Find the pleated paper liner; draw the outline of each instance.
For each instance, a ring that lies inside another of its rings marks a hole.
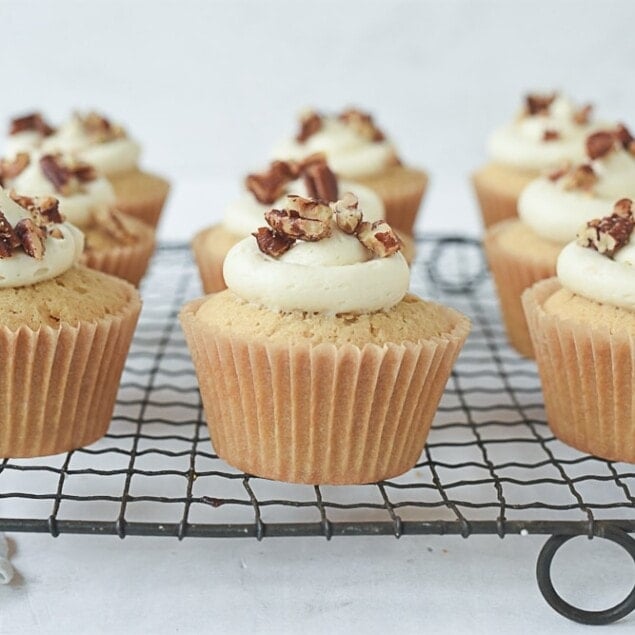
[[[635,463],[635,339],[626,331],[610,333],[609,328],[547,314],[543,308],[545,301],[561,287],[557,279],[553,278],[538,283],[524,293],[523,301],[533,342],[542,385],[548,423],[554,435],[563,442],[579,450],[610,460]]]
[[[162,211],[171,186],[167,180],[159,176],[138,170],[108,176],[109,180],[113,186],[116,196],[116,208],[122,212],[138,219],[154,228],[158,225]]]
[[[366,176],[354,176],[354,181],[367,186],[374,190],[384,203],[387,221],[393,229],[399,230],[408,235],[412,235],[416,217],[428,184],[428,176],[424,171],[399,165],[394,165],[377,174]]]
[[[146,272],[155,249],[155,230],[144,223],[135,219],[129,219],[128,222],[132,227],[134,233],[137,238],[136,242],[103,248],[85,249],[81,258],[81,264],[93,269],[124,279],[137,287]],[[87,233],[87,244],[90,244],[90,229]]]
[[[523,258],[500,246],[498,240],[500,232],[505,231],[506,221],[489,229],[484,236],[483,243],[489,265],[496,287],[503,319],[508,339],[512,346],[522,355],[530,358],[534,357],[533,348],[522,304],[521,298],[523,291],[538,281],[554,276],[556,272],[556,263],[550,264],[527,258]]]
[[[57,454],[88,445],[102,437],[109,427],[122,372],[141,307],[137,292],[122,281],[118,283],[129,287],[131,298],[119,313],[73,326],[63,323],[57,328],[42,326],[36,331],[22,325],[18,331],[11,331],[6,327],[0,326],[0,457],[7,458],[31,457]]]
[[[313,484],[342,484],[367,483],[399,475],[413,467],[421,453],[435,412],[455,360],[469,332],[469,319],[450,309],[457,319],[452,331],[428,341],[382,346],[367,344],[362,348],[349,344],[345,345],[271,342],[263,338],[242,338],[216,332],[196,319],[195,313],[204,298],[186,304],[180,317],[196,370],[213,446],[218,455],[230,464],[250,474],[282,481]]]
[[[472,182],[481,212],[483,223],[486,228],[502,221],[518,217],[517,202],[521,192],[528,183],[539,176],[539,172],[526,173],[513,168],[494,164],[488,164],[472,173]]]

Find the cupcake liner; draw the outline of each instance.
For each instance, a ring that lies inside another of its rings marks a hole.
[[[146,224],[131,218],[128,222],[132,222],[132,229],[138,240],[134,243],[99,249],[88,249],[83,252],[80,261],[85,266],[126,280],[137,287],[146,272],[151,258],[155,249],[155,231]]]
[[[556,272],[556,263],[549,264],[535,260],[525,258],[500,247],[498,240],[499,233],[504,230],[508,222],[503,222],[489,229],[484,236],[483,244],[489,265],[496,287],[503,319],[508,339],[512,346],[522,355],[530,358],[534,357],[533,348],[521,299],[523,291],[538,281],[554,276]]]
[[[133,298],[119,314],[106,316],[98,321],[82,323],[76,326],[61,324],[59,328],[44,326],[35,331],[24,326],[15,332],[0,326],[0,457],[7,458],[31,457],[57,454],[87,445],[102,437],[106,432],[110,423],[121,376],[141,307],[137,294]]]
[[[169,192],[170,186],[168,181],[159,176],[137,170],[126,173],[108,176],[115,191],[116,197],[116,209],[140,220],[154,228],[158,225],[163,208]]]
[[[472,174],[472,182],[481,212],[483,223],[486,228],[502,221],[518,217],[517,206],[518,197],[525,186],[539,175],[539,173],[526,173],[510,168],[497,167],[495,173],[490,163]]]
[[[228,250],[242,238],[230,233],[220,225],[216,225],[203,229],[194,236],[191,246],[195,259],[205,294],[213,293],[224,290],[226,286],[223,275],[223,263]]]
[[[261,338],[247,339],[219,333],[196,320],[195,313],[204,298],[186,304],[180,317],[196,370],[213,446],[220,457],[232,465],[248,473],[282,481],[313,484],[347,484],[372,482],[396,476],[412,468],[421,454],[434,414],[455,360],[469,332],[469,321],[458,313],[456,327],[443,336],[418,343],[378,346],[370,343],[365,346],[274,342]]]
[[[382,200],[385,207],[386,219],[393,229],[401,230],[407,234],[412,235],[416,217],[428,184],[428,177],[426,173],[420,170],[399,165],[388,168],[379,174],[363,177],[355,176],[354,180],[373,189]]]
[[[576,449],[610,460],[635,462],[635,409],[633,403],[635,392],[635,340],[625,332],[611,332],[608,328],[547,314],[543,308],[544,301],[562,287],[555,277],[538,283],[523,293],[523,302],[532,338],[542,385],[548,423],[555,436]]]

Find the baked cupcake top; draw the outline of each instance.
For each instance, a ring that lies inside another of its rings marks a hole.
[[[375,221],[384,218],[385,212],[381,199],[370,188],[336,177],[327,164],[323,154],[317,154],[300,161],[273,161],[265,171],[248,175],[245,180],[246,191],[240,198],[230,204],[224,211],[223,226],[230,232],[240,236],[246,236],[262,223],[263,214],[272,207],[279,208],[284,204],[287,195],[291,194],[319,199],[325,202],[337,201],[339,191],[353,191],[358,198],[367,220]]]
[[[621,199],[615,204],[611,215],[589,221],[579,230],[577,240],[568,244],[560,253],[557,264],[557,275],[562,285],[571,292],[601,304],[605,304],[635,312],[635,222],[633,202],[629,199]]]
[[[130,137],[122,126],[95,112],[90,112],[86,114],[76,113],[52,134],[42,140],[41,149],[47,153],[61,152],[70,153],[79,159],[93,165],[102,173],[106,175],[112,175],[131,171],[137,168],[140,152],[140,146]]]
[[[350,178],[365,176],[378,173],[390,166],[398,163],[396,152],[391,142],[387,140],[383,132],[375,125],[371,116],[357,109],[348,109],[337,115],[324,115],[313,110],[306,111],[300,115],[298,133],[292,138],[286,139],[275,146],[273,154],[274,158],[286,160],[299,160],[316,153],[324,153],[331,167],[337,174]]]
[[[406,293],[409,285],[409,269],[400,251],[400,241],[385,221],[366,222],[356,196],[348,192],[338,201],[327,204],[319,200],[292,195],[287,196],[281,209],[270,209],[265,215],[268,226],[259,228],[254,234],[238,243],[227,253],[222,272],[229,289],[244,300],[280,312],[300,311],[326,314],[355,313],[359,314],[387,310],[399,303]]]
[[[76,264],[81,256],[84,242],[83,235],[76,227],[64,220],[59,211],[58,201],[52,197],[31,197],[17,194],[0,188],[0,288],[11,288],[27,286],[59,276]]]
[[[31,152],[40,146],[44,139],[52,135],[55,131],[53,127],[45,120],[41,113],[36,112],[20,116],[15,118],[10,121],[9,130],[9,134],[6,144],[5,152],[7,157],[14,158],[18,153],[25,152]]]
[[[585,143],[586,161],[576,164],[567,163],[560,168],[531,182],[521,193],[518,203],[519,216],[535,233],[548,240],[563,243],[573,240],[581,224],[589,220],[603,216],[613,201],[623,197],[635,199],[635,142],[629,130],[624,125],[620,124],[613,129],[595,132],[587,137]]]
[[[593,130],[592,109],[590,105],[578,107],[565,97],[557,93],[549,94],[526,94],[524,105],[513,122],[506,124],[493,132],[488,141],[488,153],[492,161],[523,170],[539,170],[555,168],[568,160],[581,162],[584,158],[584,139]]]

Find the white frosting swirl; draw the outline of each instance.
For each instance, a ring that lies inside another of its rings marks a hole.
[[[400,252],[386,258],[373,258],[355,237],[334,229],[331,236],[316,242],[298,242],[278,259],[262,254],[253,237],[244,238],[229,251],[224,262],[223,275],[229,289],[245,300],[277,311],[288,312],[296,310],[314,313],[336,314],[341,313],[365,313],[388,309],[397,304],[406,294],[409,284],[409,268]]]
[[[27,168],[19,175],[7,184],[21,194],[29,196],[53,196],[59,200],[59,210],[70,222],[79,227],[85,227],[90,221],[93,212],[111,208],[115,205],[116,197],[113,187],[107,179],[102,176],[82,184],[82,190],[68,196],[61,195],[55,188],[53,184],[45,175],[40,166],[41,153],[34,153]],[[62,156],[62,161],[69,158]]]
[[[29,256],[21,249],[16,249],[10,257],[0,259],[0,288],[10,288],[30,285],[59,276],[78,262],[84,247],[84,237],[81,231],[68,222],[55,225],[62,232],[62,238],[47,237],[45,241],[45,251],[42,259],[38,260]],[[6,191],[0,188],[0,209],[13,227],[22,219],[30,217],[28,211],[19,206],[7,195]]]
[[[284,205],[287,194],[293,194],[308,198],[309,194],[303,180],[298,178],[287,186],[285,194],[271,205],[260,203],[248,190],[238,199],[230,204],[224,211],[223,225],[227,231],[239,236],[246,236],[259,227],[263,225],[264,213],[272,208],[281,209]],[[360,208],[364,210],[364,218],[371,222],[385,218],[385,209],[382,201],[376,193],[369,188],[349,181],[338,179],[338,191],[341,193],[350,191],[356,195],[359,201]]]
[[[557,96],[550,106],[547,113],[530,116],[520,114],[515,121],[506,124],[492,133],[487,144],[489,156],[493,161],[524,170],[542,170],[556,167],[568,160],[579,162],[585,159],[585,137],[601,124],[578,124],[574,122],[575,106],[563,96]],[[560,135],[556,140],[544,141],[545,131],[555,131]]]
[[[323,117],[321,129],[309,137],[305,142],[301,143],[293,138],[285,139],[275,146],[273,153],[273,159],[290,160],[299,160],[316,153],[324,153],[332,170],[339,175],[351,178],[375,174],[382,171],[392,163],[396,154],[392,143],[386,140],[376,142],[368,139],[335,117]]]
[[[82,160],[94,165],[98,170],[108,176],[131,171],[137,167],[141,150],[139,145],[133,140],[128,137],[124,137],[102,142],[96,141],[94,137],[86,133],[85,129],[79,117],[73,116],[70,120],[61,126],[55,133],[44,140],[41,147],[44,152],[55,152],[59,151],[70,153]]]
[[[612,259],[590,248],[580,246],[575,242],[569,243],[559,255],[557,265],[557,276],[563,286],[572,292],[597,302],[635,311],[635,232],[633,232],[628,244],[618,251]]]
[[[32,130],[24,130],[24,131],[13,134],[7,138],[5,148],[5,156],[9,158],[13,158],[19,153],[24,152],[29,153],[37,149],[40,145],[44,137],[36,131]]]
[[[619,150],[591,163],[598,180],[591,193],[580,190],[564,190],[564,178],[553,181],[546,177],[541,177],[531,182],[521,193],[518,203],[519,216],[535,233],[545,239],[564,244],[574,239],[581,225],[593,219],[604,216],[614,201],[623,198],[635,199],[635,157],[625,150]]]

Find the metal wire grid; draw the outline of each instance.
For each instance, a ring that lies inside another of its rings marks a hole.
[[[418,257],[413,272],[413,290],[459,309],[473,318],[473,330],[448,384],[423,455],[415,468],[397,479],[366,486],[312,487],[266,481],[234,470],[213,454],[190,358],[176,317],[183,302],[201,294],[197,274],[186,246],[160,248],[142,289],[145,305],[126,366],[111,428],[105,438],[89,447],[63,455],[30,460],[4,459],[0,464],[0,530],[63,533],[218,537],[319,535],[448,534],[567,533],[595,532],[604,523],[635,532],[634,466],[601,460],[573,450],[555,440],[546,426],[536,365],[517,356],[507,345],[491,283],[484,270],[480,246],[471,240],[448,238],[431,238],[418,241]]]

